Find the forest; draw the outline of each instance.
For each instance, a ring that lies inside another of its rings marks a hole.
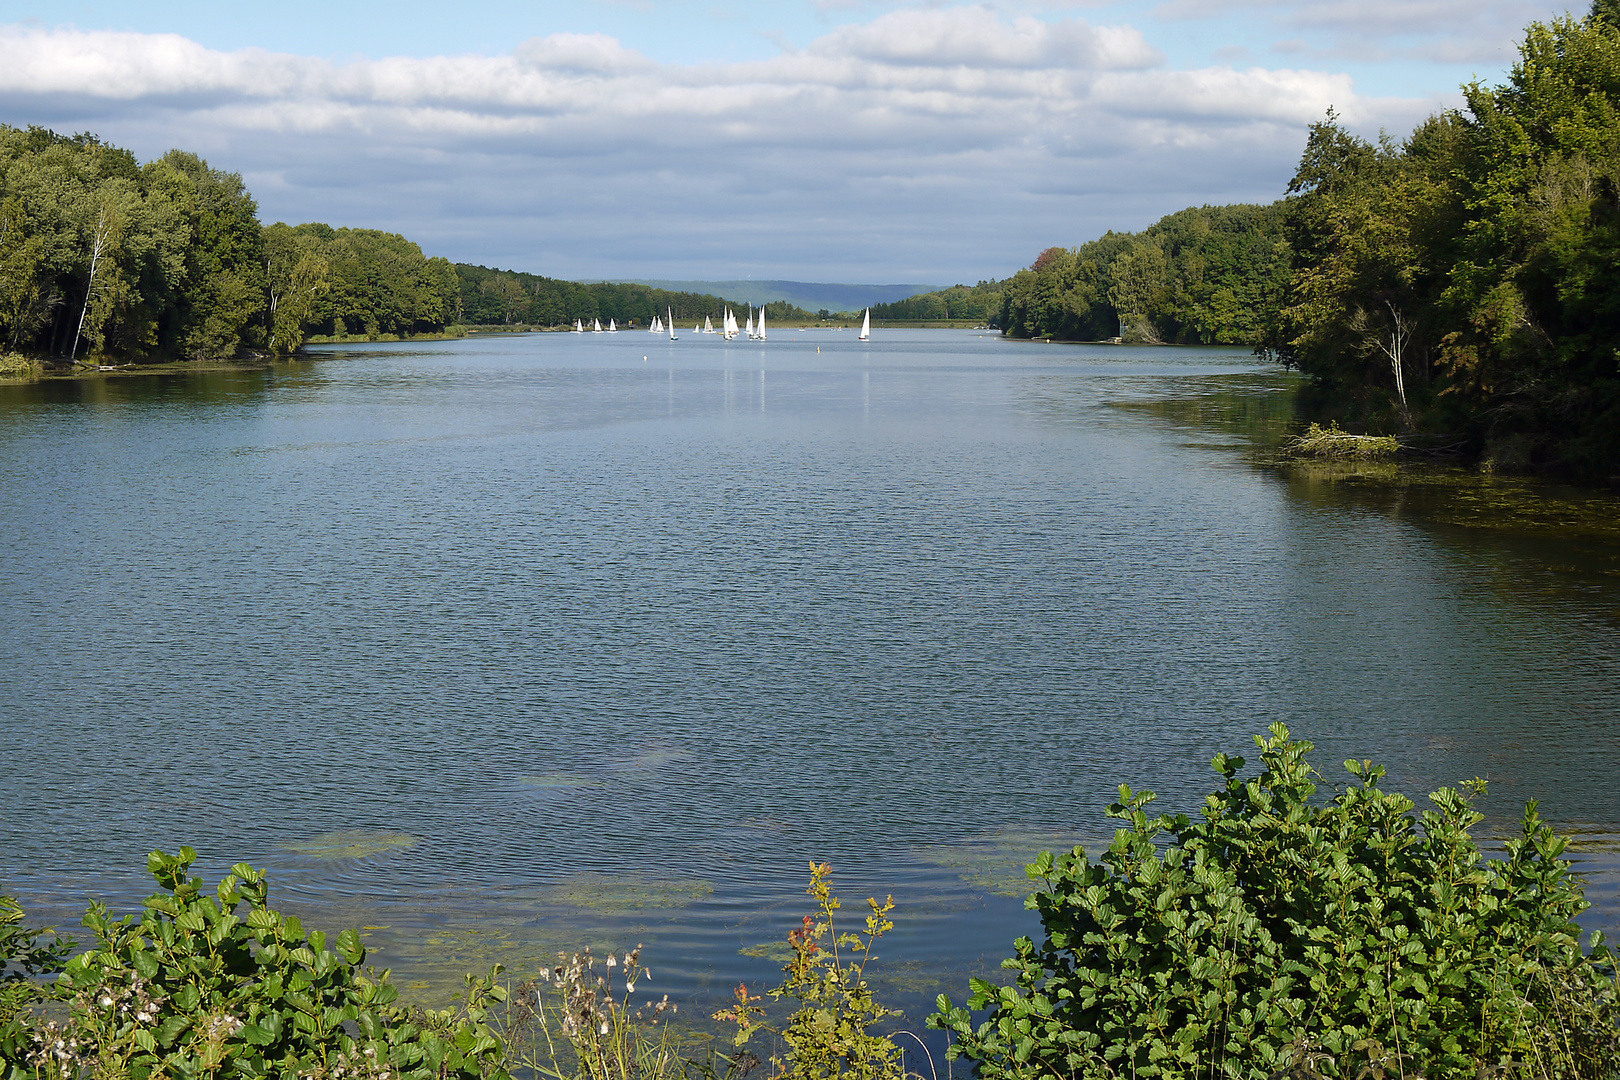
[[[1532,24],[1503,86],[1467,85],[1464,108],[1430,117],[1401,142],[1370,143],[1347,132],[1332,116],[1313,126],[1288,199],[1285,228],[1294,263],[1289,288],[1275,327],[1259,344],[1262,350],[1310,377],[1306,408],[1360,428],[1464,447],[1498,467],[1548,469],[1587,480],[1614,481],[1620,450],[1620,113],[1620,2],[1600,0],[1587,17]]]
[[[995,323],[1000,313],[1004,282],[982,280],[973,286],[959,284],[942,290],[921,294],[902,300],[874,305],[871,310],[874,320],[885,322],[968,320],[983,324]]]
[[[903,319],[986,312],[1007,337],[1142,343],[1243,345],[1308,376],[1302,407],[1310,417],[1397,438],[1408,448],[1463,453],[1503,469],[1543,469],[1590,481],[1615,481],[1620,454],[1620,0],[1598,0],[1587,16],[1531,25],[1504,85],[1464,87],[1465,107],[1431,116],[1400,143],[1386,136],[1375,144],[1350,132],[1332,112],[1310,128],[1301,160],[1283,198],[1269,205],[1203,206],[1170,214],[1140,233],[1110,233],[1074,248],[1052,247],[1008,280],[926,294],[874,310],[874,316]]]
[[[642,323],[672,308],[678,320],[720,314],[722,299],[621,284],[581,284],[427,258],[417,244],[397,234],[314,223],[261,225],[256,202],[238,174],[215,169],[197,155],[175,149],[149,164],[89,133],[72,135],[0,125],[0,341],[10,369],[46,361],[121,364],[292,353],[313,336],[334,339],[439,334],[458,324],[565,325],[578,318]],[[769,315],[779,320],[809,317],[792,305],[771,304]]]
[[[1171,214],[1138,234],[1112,232],[1073,249],[1056,247],[1045,250],[1030,267],[1002,283],[997,325],[1009,336],[1150,343],[1255,344],[1263,337],[1287,287],[1292,262],[1283,231],[1284,205],[1201,206]]]

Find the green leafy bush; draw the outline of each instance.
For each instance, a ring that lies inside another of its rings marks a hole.
[[[66,1005],[66,1019],[36,1026],[0,1059],[0,1076],[137,1080],[195,1077],[406,1080],[504,1078],[502,1043],[486,1023],[488,1004],[505,996],[492,980],[468,980],[468,996],[460,1011],[423,1012],[400,1009],[387,974],[360,968],[366,953],[353,930],[339,934],[331,951],[324,933],[304,931],[298,920],[268,908],[264,874],[238,863],[210,897],[187,872],[196,853],[185,847],[177,857],[154,851],[148,867],[164,891],[146,899],[142,915],[114,919],[102,904],[93,904],[83,922],[96,936],[96,946],[70,960],[54,992]]]
[[[1017,973],[1013,986],[974,980],[966,1009],[941,996],[930,1025],[953,1033],[952,1055],[971,1058],[984,1080],[1020,1077],[1284,1077],[1610,1078],[1620,1074],[1615,956],[1595,934],[1592,955],[1583,955],[1573,918],[1588,906],[1563,854],[1566,844],[1527,807],[1520,836],[1507,842],[1506,859],[1486,860],[1469,831],[1481,821],[1466,790],[1441,789],[1419,817],[1410,798],[1382,790],[1383,767],[1347,761],[1354,782],[1326,802],[1314,801],[1318,775],[1305,760],[1312,744],[1292,741],[1280,723],[1260,743],[1264,771],[1242,779],[1243,758],[1217,755],[1212,763],[1225,785],[1206,800],[1202,820],[1146,813],[1153,796],[1125,788],[1107,813],[1126,824],[1095,863],[1079,847],[1064,855],[1043,854],[1028,870],[1044,886],[1027,901],[1043,921],[1044,941],[1021,938],[1005,967]],[[978,1023],[969,1009],[989,1011]]]
[[[0,894],[0,1075],[4,1075],[4,1062],[19,1057],[29,1044],[29,1010],[47,997],[39,982],[40,977],[61,971],[74,946],[73,940],[57,937],[42,941],[43,936],[55,933],[49,928],[41,930],[23,926],[24,911],[14,898]]]

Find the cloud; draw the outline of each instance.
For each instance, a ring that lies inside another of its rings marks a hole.
[[[722,64],[662,65],[602,34],[557,34],[524,42],[506,55],[330,60],[250,50],[219,52],[177,36],[15,26],[0,28],[0,119],[96,131],[149,157],[180,144],[248,177],[266,217],[380,227],[409,234],[435,254],[568,276],[761,276],[935,281],[1004,274],[1053,243],[1076,243],[1109,228],[1137,228],[1188,203],[1275,198],[1292,169],[1307,125],[1333,105],[1351,124],[1401,129],[1434,103],[1363,99],[1346,76],[1295,68],[1173,70],[1134,28],[1001,15],[986,7],[894,10],[765,60]]]
[[[1523,28],[1533,21],[1544,21],[1567,13],[1571,5],[1552,0],[1166,0],[1153,10],[1158,19],[1193,20],[1237,16],[1249,19],[1259,16],[1290,35],[1286,42],[1297,53],[1311,52],[1325,57],[1390,58],[1457,64],[1471,63],[1498,66],[1511,61]],[[1312,38],[1309,44],[1295,35],[1302,33]]]

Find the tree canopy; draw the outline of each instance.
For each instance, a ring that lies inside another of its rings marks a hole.
[[[1345,130],[1332,115],[1313,127],[1291,188],[1286,227],[1294,258],[1292,285],[1270,351],[1312,377],[1314,408],[1371,430],[1453,437],[1506,464],[1543,465],[1600,480],[1612,476],[1620,454],[1620,105],[1620,29],[1601,2],[1588,17],[1532,24],[1505,84],[1465,86],[1465,108],[1429,118],[1403,142],[1368,143]]]

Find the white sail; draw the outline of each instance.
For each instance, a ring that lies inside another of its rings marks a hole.
[[[672,341],[677,339],[673,326],[673,321],[672,308],[667,309],[668,321],[667,325],[669,337]]]
[[[868,308],[864,313],[862,326],[858,340],[865,341],[870,340],[870,309]]]
[[[762,306],[759,313],[757,332],[757,338],[762,341],[766,339],[766,329],[765,310]]]
[[[574,330],[575,333],[582,333],[584,332],[581,320],[576,319]]]
[[[703,330],[702,332],[711,334],[715,332],[710,317],[706,315],[704,319]]]
[[[599,333],[603,331],[599,318],[593,318],[593,332]]]
[[[608,332],[615,333],[617,332],[616,323],[611,317]]]
[[[751,308],[746,321],[746,334],[749,340],[753,339],[755,335],[752,310]]]

